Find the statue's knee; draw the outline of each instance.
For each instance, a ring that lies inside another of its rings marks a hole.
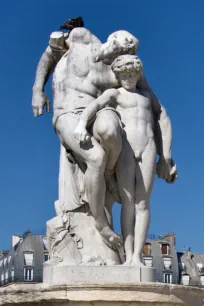
[[[107,121],[106,123],[104,122],[98,125],[97,128],[97,133],[103,141],[115,141],[118,139],[120,132],[119,134],[119,130],[118,125],[114,124],[115,123],[109,122]]]

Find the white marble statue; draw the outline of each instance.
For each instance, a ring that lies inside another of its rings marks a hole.
[[[142,253],[149,226],[150,217],[149,200],[155,175],[156,163],[156,146],[154,138],[154,124],[153,111],[156,115],[159,109],[159,105],[151,102],[151,98],[148,92],[136,89],[136,86],[141,74],[142,68],[142,64],[138,57],[133,55],[122,55],[115,59],[111,66],[121,86],[119,89],[108,89],[98,98],[90,103],[81,115],[79,123],[75,131],[75,137],[82,143],[89,143],[89,133],[87,129],[90,120],[98,114],[103,109],[108,106],[114,107],[120,115],[123,128],[123,142],[122,151],[119,158],[116,169],[117,179],[122,207],[122,232],[124,243],[126,258],[125,264],[142,265]],[[164,152],[165,159],[170,161],[171,133],[171,127],[169,123],[169,118],[166,121],[166,142],[169,143],[167,152]],[[175,165],[170,171],[166,173],[166,181],[172,182],[172,175],[175,171]],[[134,220],[134,213],[136,209],[136,220]]]
[[[87,216],[87,211],[82,211],[82,206],[87,204],[95,222],[95,227],[101,238],[96,234],[96,243],[93,239],[90,248],[91,238],[87,239],[91,235],[84,224],[83,231],[79,229],[78,236],[85,233],[83,249],[91,253],[95,245],[93,256],[97,257],[97,240],[100,246],[105,243],[106,247],[117,252],[121,242],[120,237],[114,233],[111,223],[111,207],[114,201],[113,197],[118,198],[115,176],[116,164],[118,160],[117,175],[119,193],[122,203],[122,224],[126,255],[126,263],[141,263],[141,252],[149,224],[149,197],[154,176],[156,149],[154,139],[156,139],[157,149],[160,158],[157,168],[158,176],[172,183],[176,178],[176,168],[171,158],[171,125],[165,110],[160,104],[148,85],[140,68],[140,61],[136,56],[129,64],[133,73],[118,73],[129,65],[119,61],[121,55],[135,55],[138,47],[138,40],[132,35],[126,31],[118,31],[110,35],[106,43],[102,44],[89,30],[78,26],[68,35],[58,31],[51,34],[49,45],[42,56],[38,65],[35,82],[33,88],[33,98],[32,102],[33,112],[36,117],[43,114],[44,106],[49,112],[50,104],[44,92],[44,86],[52,71],[54,71],[53,80],[53,88],[54,108],[53,125],[62,145],[60,164],[59,193],[59,212],[58,218],[64,218],[64,214],[75,213],[75,217],[80,212],[81,225]],[[87,112],[97,101],[105,98],[108,92],[112,93],[111,98],[116,104],[104,107],[108,102],[107,98],[99,111],[94,112],[93,116],[89,116],[84,134],[76,131],[79,123]],[[137,206],[136,229],[135,233],[137,241],[133,252],[133,237],[134,207],[133,202]],[[60,235],[61,230],[55,229],[56,221],[47,224],[54,240]],[[130,133],[124,125],[128,112],[134,114],[133,109],[135,110],[135,117],[129,127]],[[106,249],[103,256],[103,262],[108,260],[118,263]],[[135,157],[131,155],[133,143]],[[137,177],[137,187],[132,183]],[[142,187],[149,190],[141,193]],[[135,132],[131,132],[133,121]],[[134,71],[133,66],[138,68],[139,72]],[[117,90],[112,89],[120,86],[124,87]],[[131,138],[135,134],[135,140]],[[125,190],[126,186],[130,191]],[[125,135],[129,135],[126,140]]]

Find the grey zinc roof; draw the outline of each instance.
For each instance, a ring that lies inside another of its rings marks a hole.
[[[182,254],[180,258],[181,262],[184,263],[185,267],[185,272],[192,278],[196,278],[201,275],[203,275],[203,272],[200,272],[198,266],[197,268],[197,264],[203,264],[203,268],[204,266],[204,254],[195,254],[186,252]]]

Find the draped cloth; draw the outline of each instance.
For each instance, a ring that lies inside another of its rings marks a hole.
[[[59,187],[59,204],[64,212],[67,212],[74,211],[80,207],[87,203],[86,199],[84,181],[84,174],[81,170],[77,163],[72,163],[68,160],[67,155],[66,149],[61,145],[60,146],[60,152]]]

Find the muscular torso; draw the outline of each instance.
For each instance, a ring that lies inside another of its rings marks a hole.
[[[139,92],[134,93],[125,91],[125,89],[121,88],[119,90],[120,93],[117,98],[117,106],[116,108],[120,114],[128,140],[134,152],[138,151],[142,154],[150,140],[154,139],[153,126],[153,119],[151,103],[149,97]]]
[[[62,113],[73,111],[78,108],[84,108],[93,100],[103,93],[108,88],[112,87],[117,83],[113,73],[112,72],[110,67],[101,62],[97,64],[94,60],[94,56],[101,46],[101,42],[87,30],[78,28],[71,32],[73,41],[71,42],[69,50],[61,59],[56,66],[53,78],[54,115],[58,116]],[[76,42],[73,38],[75,33],[78,34],[82,34],[78,31],[86,31],[83,33],[87,34],[87,39],[83,37]]]

